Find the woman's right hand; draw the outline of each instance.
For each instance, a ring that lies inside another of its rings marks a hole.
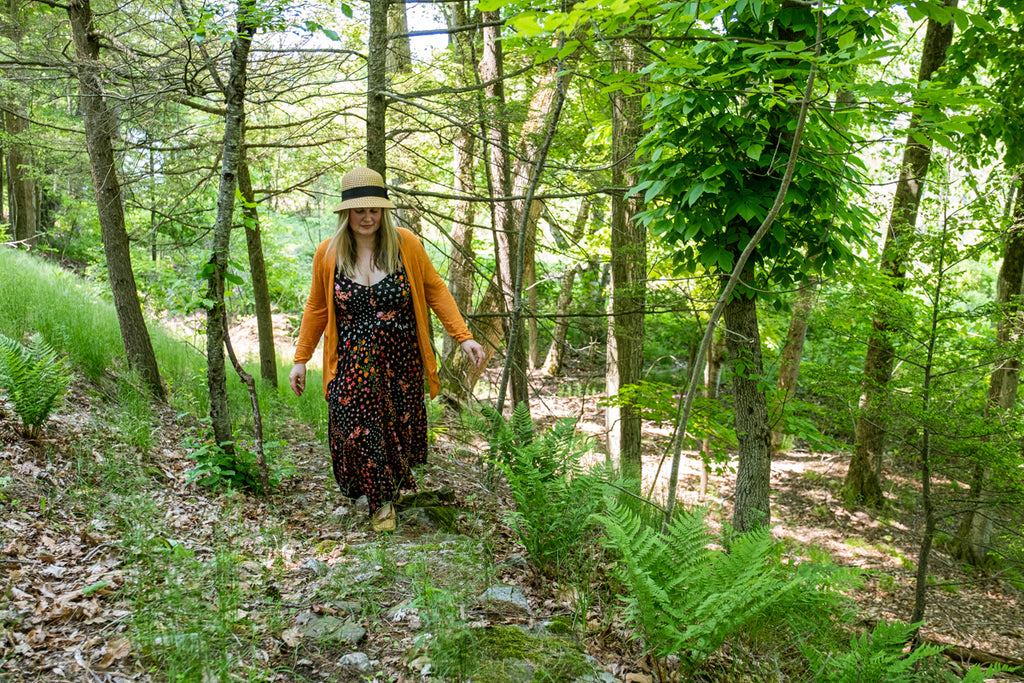
[[[301,396],[305,390],[306,370],[306,363],[295,363],[290,373],[289,377],[290,385],[296,396]]]

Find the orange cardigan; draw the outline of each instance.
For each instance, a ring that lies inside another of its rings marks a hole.
[[[424,370],[428,381],[431,399],[440,391],[436,362],[428,321],[428,304],[448,332],[458,344],[472,338],[448,289],[436,271],[419,239],[410,230],[398,228],[401,237],[400,254],[411,286],[418,344]],[[301,323],[294,363],[305,363],[312,357],[320,338],[324,336],[323,369],[323,391],[326,399],[328,383],[336,376],[338,359],[337,351],[338,339],[333,298],[336,259],[333,252],[328,253],[328,239],[319,244],[313,259],[311,288]]]

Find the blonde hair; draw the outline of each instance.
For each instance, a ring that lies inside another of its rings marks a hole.
[[[389,274],[395,272],[401,263],[400,247],[402,238],[394,224],[390,208],[381,208],[381,223],[376,235],[374,250],[374,265]],[[334,251],[337,269],[350,279],[355,279],[356,245],[349,224],[350,209],[338,211],[338,227],[328,246],[328,251]]]

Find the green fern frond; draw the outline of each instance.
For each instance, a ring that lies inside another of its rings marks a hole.
[[[27,346],[0,334],[0,386],[7,394],[16,414],[21,418],[26,435],[34,436],[61,400],[71,380],[62,358],[38,335],[32,338]]]
[[[849,652],[840,653],[821,653],[816,648],[804,647],[803,651],[814,671],[816,680],[826,683],[858,683],[862,681],[877,681],[889,683],[907,683],[924,679],[928,661],[940,654],[944,648],[926,644],[907,653],[904,651],[918,625],[880,621],[870,634],[864,633],[851,639]],[[967,681],[979,681],[984,679],[984,670],[975,667],[961,680]],[[960,680],[942,669],[933,680]]]
[[[766,529],[738,537],[729,554],[711,547],[712,536],[705,523],[706,511],[701,509],[675,516],[665,536],[645,524],[626,506],[618,505],[600,517],[610,544],[617,549],[620,560],[617,574],[629,590],[630,617],[658,656],[677,654],[690,666],[697,665],[717,649],[728,639],[759,619],[782,619],[786,609],[807,598],[804,594],[813,593],[819,577],[808,572],[793,572],[772,558],[772,538]]]

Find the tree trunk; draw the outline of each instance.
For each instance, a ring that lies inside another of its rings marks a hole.
[[[452,246],[449,264],[449,289],[460,311],[465,315],[471,314],[474,288],[475,253],[473,249],[473,242],[475,214],[472,201],[454,201],[453,229],[451,235]],[[440,381],[445,394],[464,400],[471,395],[473,387],[468,380],[470,364],[461,362],[458,346],[451,337],[444,335],[442,357],[444,361],[440,373]],[[467,131],[461,131],[455,142],[453,163],[454,169],[454,194],[470,197],[475,191],[473,176],[474,164],[473,153],[475,137]]]
[[[886,428],[886,402],[887,386],[892,374],[895,352],[891,336],[893,329],[883,310],[878,309],[873,321],[864,364],[864,376],[855,433],[854,451],[845,480],[842,495],[847,504],[862,503],[868,507],[879,508],[884,502],[881,487],[881,471]],[[894,289],[901,292],[905,285],[906,264],[916,224],[918,210],[930,162],[932,143],[920,129],[921,113],[919,108],[912,116],[881,259],[880,271],[892,280]],[[954,24],[951,20],[943,25],[929,19],[924,40],[918,82],[930,81],[945,59],[953,38]],[[956,7],[958,0],[945,0],[946,7]]]
[[[388,42],[386,65],[387,74],[397,74],[411,69],[411,53],[406,5],[404,1],[391,2],[388,6],[388,35],[393,36]]]
[[[568,323],[567,315],[572,302],[572,291],[576,275],[580,269],[579,265],[574,265],[564,272],[557,303],[555,325],[552,335],[552,341],[544,364],[541,371],[546,376],[553,377],[560,374],[565,354]],[[571,236],[573,245],[577,244],[582,237],[592,203],[587,197],[581,201]],[[551,223],[556,234],[562,233],[556,224]]]
[[[524,273],[524,284],[527,294],[527,311],[526,320],[528,329],[527,342],[528,368],[535,371],[539,365],[538,336],[537,321],[536,260],[536,242],[537,222],[543,207],[543,202],[535,200],[530,208],[529,225],[526,235]]]
[[[520,329],[512,330],[512,314],[516,293],[515,273],[518,250],[518,212],[510,198],[492,203],[492,221],[495,233],[497,277],[504,304],[506,336],[507,353],[511,355],[510,380],[513,406],[523,403],[529,404],[524,333]],[[500,25],[483,27],[483,53],[479,68],[481,79],[486,83],[485,92],[488,102],[490,120],[485,124],[488,143],[488,160],[490,176],[494,191],[508,198],[521,183],[514,184],[508,154],[508,134],[503,77],[504,64]],[[495,22],[500,18],[500,11],[482,13],[482,23]]]
[[[720,400],[721,377],[725,348],[725,335],[720,335],[709,348],[705,368],[705,398],[716,402]],[[706,437],[702,444],[702,453],[698,495],[700,501],[705,500],[707,495],[709,474],[709,466],[711,458],[711,439]]]
[[[996,350],[1009,349],[1021,333],[1021,311],[1022,281],[1024,277],[1024,179],[1017,186],[1013,221],[1005,242],[1002,262],[997,281],[996,318]],[[988,490],[992,472],[984,462],[976,462],[972,476],[968,509],[962,514],[957,534],[953,542],[953,554],[959,559],[979,567],[987,566],[991,561],[989,555],[993,525],[991,511],[983,508],[991,507]],[[1015,406],[1020,367],[1019,357],[1009,357],[997,366],[992,373],[986,400],[986,414],[992,421],[1009,418]]]
[[[611,201],[611,285],[609,309],[606,372],[606,393],[611,400],[625,387],[639,383],[642,376],[644,345],[644,311],[646,296],[646,227],[635,216],[642,208],[639,194],[627,199],[622,192],[614,192]],[[645,89],[642,85],[632,95],[616,89],[611,95],[612,125],[612,185],[618,188],[635,186],[638,178],[632,167],[636,161],[636,148],[642,136],[642,99]],[[617,460],[623,477],[638,488],[642,477],[641,420],[640,407],[634,402],[613,401],[606,411],[609,453],[613,461]],[[641,47],[628,39],[622,39],[613,46],[613,68],[616,72],[638,74],[645,64]]]
[[[277,364],[271,305],[258,211],[244,148],[240,155],[238,170],[238,181],[239,191],[243,200],[243,212],[248,256],[253,293],[258,335],[261,379],[273,387],[277,388]]]
[[[388,22],[388,0],[370,0],[370,22],[368,44],[367,71],[367,98],[365,131],[366,137],[366,153],[367,167],[379,173],[386,181],[386,113],[387,103],[384,95],[387,85],[387,66],[388,44],[387,36]]]
[[[229,453],[233,453],[233,429],[227,400],[226,373],[224,348],[227,316],[223,314],[224,276],[228,269],[230,236],[232,226],[237,176],[242,150],[245,115],[244,108],[248,57],[255,28],[249,15],[252,3],[241,0],[237,8],[238,13],[236,34],[232,42],[229,77],[225,87],[225,123],[222,148],[222,158],[211,261],[213,267],[208,280],[207,298],[215,303],[207,311],[207,338],[208,380],[212,425],[216,442]]]
[[[101,66],[99,62],[100,40],[93,27],[93,15],[89,0],[73,0],[66,5],[78,64],[77,70],[86,140],[107,266],[116,312],[129,366],[136,370],[153,395],[162,401],[165,397],[155,356],[138,297],[138,292],[131,263],[129,240],[125,226],[122,200],[111,136],[117,127],[107,107],[101,85]]]
[[[473,247],[475,213],[474,202],[467,200],[455,200],[453,204],[454,213],[451,237],[452,246],[449,264],[449,289],[463,316],[469,316],[473,310],[475,255]],[[438,371],[443,394],[465,402],[471,397],[474,385],[468,382],[472,363],[463,361],[459,347],[450,336],[444,335],[441,366]],[[460,128],[456,135],[453,146],[453,193],[458,196],[471,197],[476,193],[474,156],[476,136],[472,130]],[[455,76],[457,86],[464,87],[472,84],[475,67],[473,56],[473,42],[476,31],[459,31],[449,35],[459,63]],[[452,15],[449,20],[449,28],[454,29],[470,25],[464,1],[452,4]]]
[[[812,310],[817,280],[801,283],[793,307],[793,313],[782,352],[776,386],[777,406],[780,421],[790,399],[795,394],[800,365],[808,324],[808,319]],[[781,430],[772,430],[772,452],[777,453],[784,435]]]
[[[500,25],[483,27],[483,53],[478,67],[481,80],[485,82],[486,112],[484,127],[487,141],[487,163],[492,192],[506,198],[491,203],[496,269],[495,279],[506,316],[510,316],[513,309],[514,289],[514,261],[517,251],[517,230],[511,199],[512,181],[508,156],[508,135],[503,78],[503,55]],[[521,335],[512,334],[510,317],[503,319],[506,339],[516,338],[517,343],[505,351],[512,355],[511,378],[513,407],[522,400],[528,402],[525,371],[525,360]],[[497,22],[500,18],[500,11],[482,13],[482,23]],[[502,411],[505,407],[499,405],[497,410]]]
[[[771,453],[765,393],[758,385],[764,380],[757,312],[755,299],[737,291],[725,307],[726,336],[730,362],[733,366],[732,389],[734,403],[735,429],[738,441],[738,460],[734,506],[733,526],[736,532],[746,532],[756,527],[770,524],[770,481]]]
[[[5,112],[5,126],[9,141],[8,154],[8,175],[9,181],[10,221],[13,231],[12,239],[30,247],[36,246],[36,206],[34,185],[31,179],[29,158],[24,154],[24,146],[20,139],[26,132],[25,120],[17,113],[9,110]]]

